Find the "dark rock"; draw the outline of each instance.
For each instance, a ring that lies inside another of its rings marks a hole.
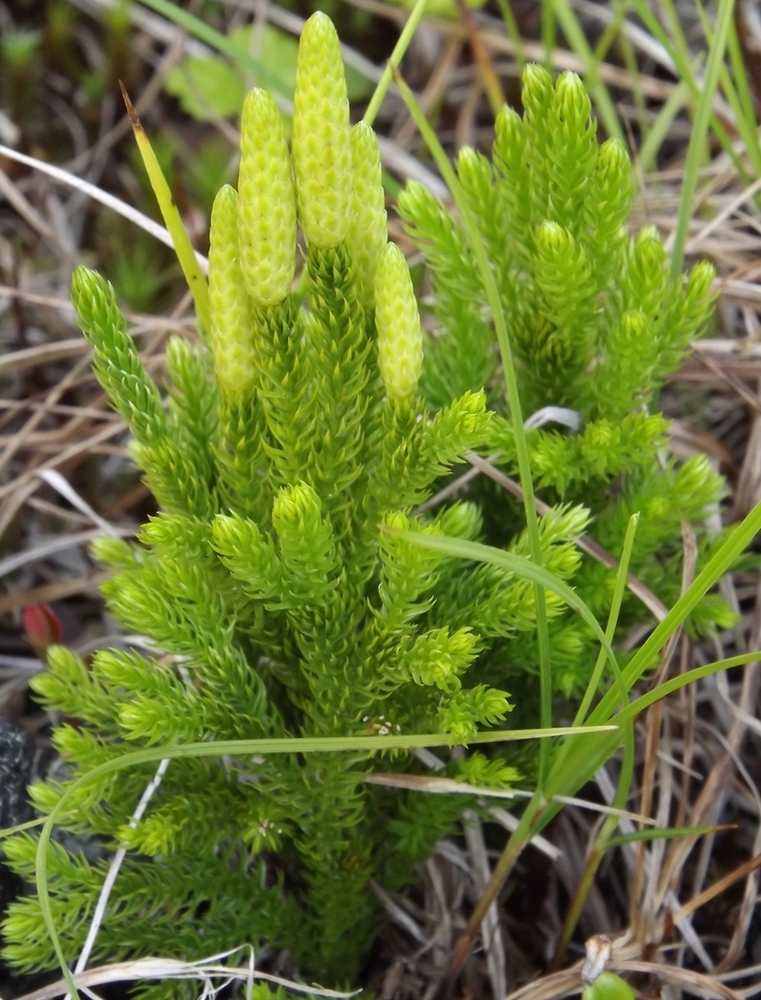
[[[0,831],[34,819],[34,813],[27,796],[27,785],[38,775],[40,756],[35,742],[18,729],[0,718]],[[0,921],[4,916],[9,903],[25,891],[25,882],[3,865],[2,840],[0,840]],[[21,993],[32,980],[27,977],[17,977],[11,974],[7,967],[0,960],[0,995],[7,997]]]

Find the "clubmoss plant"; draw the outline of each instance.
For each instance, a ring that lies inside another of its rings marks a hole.
[[[134,749],[215,740],[445,732],[456,744],[505,721],[512,707],[504,683],[535,672],[536,591],[532,582],[496,564],[460,562],[397,533],[473,541],[483,534],[482,511],[461,501],[420,516],[413,511],[469,449],[498,447],[508,467],[513,459],[511,426],[485,407],[495,365],[481,282],[462,228],[422,187],[409,186],[400,206],[434,270],[436,311],[445,332],[426,354],[412,282],[402,251],[388,242],[377,139],[366,123],[351,128],[337,34],[319,13],[308,20],[300,43],[291,151],[274,101],[257,89],[244,102],[239,188],[223,187],[214,203],[210,235],[208,348],[174,337],[167,348],[168,397],[148,378],[108,282],[80,267],[71,288],[80,325],[95,351],[96,374],[133,435],[132,451],[161,507],[133,544],[104,538],[94,551],[115,572],[104,588],[111,611],[130,632],[148,636],[159,652],[155,658],[124,650],[100,651],[89,665],[61,646],[50,649],[50,671],[32,682],[44,704],[68,718],[53,734],[71,775],[32,786],[34,804],[48,814],[77,777]],[[506,109],[499,118],[494,165],[470,149],[459,155],[459,175],[500,283],[529,411],[551,404],[577,410],[586,422],[577,436],[535,431],[531,449],[539,484],[558,502],[539,523],[543,568],[557,579],[581,581],[591,605],[608,612],[613,575],[583,568],[575,539],[588,528],[588,511],[575,501],[591,498],[598,532],[615,552],[631,511],[646,506],[638,565],[644,570],[718,492],[717,479],[697,461],[678,469],[657,464],[666,424],[646,407],[709,313],[711,271],[700,265],[682,282],[667,281],[662,246],[650,230],[631,241],[624,230],[631,194],[627,157],[615,142],[599,147],[580,82],[567,74],[554,87],[544,71],[531,66],[524,81],[525,119]],[[87,839],[128,846],[93,954],[113,960],[156,952],[191,960],[247,942],[289,947],[301,973],[333,984],[351,981],[378,926],[369,879],[399,887],[463,809],[463,797],[406,798],[363,783],[375,764],[371,752],[173,759],[144,818],[129,821],[153,768],[141,765],[76,788],[61,825]],[[49,902],[67,959],[78,955],[107,866],[56,843],[48,859]],[[595,666],[588,633],[548,589],[556,686],[569,695],[581,689]],[[25,971],[56,964],[37,896],[15,902],[3,927],[6,959]],[[505,760],[474,754],[449,768],[471,785],[505,786],[517,776]],[[21,834],[7,841],[6,854],[18,874],[33,874],[36,839]],[[305,237],[304,293],[294,293],[297,223]],[[531,551],[525,533],[502,524],[506,547],[521,557]],[[414,769],[414,759],[384,750],[382,769]],[[608,496],[614,477],[622,479],[620,499]]]
[[[593,538],[619,557],[629,519],[634,512],[641,513],[630,569],[669,606],[680,593],[681,520],[697,524],[704,556],[708,545],[699,527],[707,506],[720,498],[723,482],[702,455],[679,464],[667,456],[667,422],[657,408],[658,390],[708,324],[713,304],[713,268],[705,261],[674,279],[669,277],[666,252],[654,227],[648,226],[632,237],[627,228],[633,193],[630,162],[623,144],[612,138],[599,145],[590,102],[578,77],[566,71],[554,83],[544,68],[529,64],[522,79],[523,117],[506,105],[498,116],[491,160],[470,147],[459,150],[456,167],[465,202],[476,223],[497,282],[518,372],[523,412],[529,420],[528,447],[536,491],[548,503],[583,503],[591,510]],[[438,198],[412,180],[400,196],[399,209],[408,230],[422,249],[432,275],[436,336],[426,338],[422,388],[433,406],[445,406],[466,390],[490,386],[498,411],[505,412],[504,387],[498,378],[496,345],[482,279],[464,227]],[[585,627],[564,617],[554,621],[553,653],[555,686],[564,695],[576,695],[588,680]],[[609,608],[614,577],[600,564],[588,559],[573,583],[598,616]],[[490,445],[500,455],[494,462],[513,475],[518,474],[513,429],[507,419],[494,421]],[[692,627],[731,623],[731,614],[718,598],[709,595],[692,614]],[[501,649],[516,673],[533,670],[532,635]],[[642,608],[630,594],[620,622],[627,627]],[[505,523],[503,494],[497,516]]]
[[[44,704],[67,717],[53,738],[71,776],[32,787],[35,806],[48,813],[76,777],[135,748],[235,738],[446,732],[458,743],[507,718],[508,693],[479,678],[478,659],[492,638],[535,627],[533,587],[507,573],[487,573],[411,544],[387,529],[474,539],[482,531],[479,509],[464,501],[417,518],[412,511],[468,449],[486,446],[493,429],[483,390],[466,390],[433,415],[418,391],[423,336],[405,257],[387,239],[377,140],[369,126],[351,127],[337,39],[329,19],[318,13],[308,21],[301,40],[291,155],[274,101],[262,90],[250,93],[243,111],[239,190],[223,187],[214,204],[209,245],[210,349],[174,337],[168,345],[169,405],[145,371],[108,282],[82,267],[73,274],[72,294],[81,327],[95,351],[95,373],[133,434],[133,453],[161,507],[133,544],[104,538],[94,554],[115,572],[104,588],[111,611],[130,631],[150,637],[161,656],[115,650],[99,651],[89,665],[61,646],[49,651],[50,671],[33,682]],[[113,959],[156,952],[192,960],[246,941],[291,947],[301,972],[333,983],[351,980],[378,925],[369,878],[400,885],[462,809],[462,799],[429,805],[363,785],[371,753],[215,760],[174,759],[144,819],[128,825],[152,768],[138,767],[79,788],[62,826],[107,845],[128,844],[128,855],[116,881],[93,955]],[[73,959],[82,945],[107,865],[55,844],[49,860],[50,902],[65,954]],[[15,902],[4,925],[5,958],[21,970],[48,968],[56,962],[36,896]],[[581,558],[572,541],[587,525],[584,509],[565,505],[542,520],[543,565],[563,579],[573,577]],[[468,780],[504,784],[515,772],[478,754],[454,769]],[[31,876],[36,839],[22,834],[7,842],[7,855],[17,872]],[[293,293],[297,217],[306,238],[306,303]],[[415,762],[396,754],[382,767],[408,770]],[[549,614],[560,613],[561,601],[548,597]],[[525,552],[527,540],[517,533],[512,547]]]

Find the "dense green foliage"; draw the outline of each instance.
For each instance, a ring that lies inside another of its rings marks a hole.
[[[533,585],[491,565],[464,565],[401,539],[393,529],[475,539],[483,536],[482,512],[472,502],[456,502],[419,516],[413,510],[469,449],[499,449],[510,464],[512,429],[485,405],[496,362],[478,274],[461,228],[421,187],[409,186],[401,209],[424,244],[435,276],[435,308],[444,331],[427,355],[424,380],[430,403],[418,390],[423,336],[405,258],[387,239],[377,140],[363,124],[351,130],[336,37],[326,17],[315,14],[306,27],[300,49],[291,163],[277,109],[262,91],[249,95],[244,112],[239,189],[219,192],[212,219],[209,285],[212,313],[209,348],[174,338],[168,346],[169,406],[145,371],[109,284],[84,268],[74,273],[73,296],[81,327],[95,350],[97,377],[132,430],[134,455],[162,508],[133,544],[105,538],[95,554],[115,571],[104,589],[111,611],[129,631],[150,637],[160,656],[107,649],[86,663],[61,646],[51,650],[50,671],[33,682],[44,704],[68,718],[53,735],[73,777],[135,748],[212,739],[443,732],[464,743],[481,727],[503,723],[512,707],[504,688],[532,676],[536,611]],[[539,483],[561,500],[539,523],[545,569],[597,590],[592,605],[606,611],[609,572],[583,566],[575,540],[588,527],[589,513],[576,501],[590,496],[599,537],[615,550],[631,510],[643,509],[640,566],[677,542],[679,517],[696,518],[717,492],[717,480],[697,461],[677,469],[657,464],[665,423],[645,406],[708,315],[710,272],[701,266],[678,286],[666,283],[663,248],[650,230],[631,242],[624,231],[630,196],[626,155],[615,143],[599,147],[579,81],[564,75],[554,89],[543,71],[531,68],[524,84],[525,119],[508,110],[499,118],[494,167],[472,149],[461,152],[458,169],[499,278],[530,409],[550,404],[576,408],[586,421],[579,435],[534,431],[531,448]],[[249,941],[289,946],[301,971],[333,983],[351,980],[378,925],[369,879],[400,886],[458,816],[463,797],[409,798],[362,783],[372,768],[408,770],[417,766],[411,756],[357,754],[173,761],[144,819],[130,828],[129,818],[153,770],[142,766],[85,786],[62,825],[76,834],[129,845],[95,949],[104,958],[157,952],[194,959]],[[53,912],[67,957],[74,958],[83,941],[107,865],[56,844],[48,869]],[[594,659],[586,633],[555,596],[547,594],[559,688],[572,694],[589,675]],[[49,967],[55,962],[35,896],[16,901],[5,924],[5,957],[22,970]],[[476,754],[449,769],[471,784],[503,785],[516,777],[504,761]],[[7,855],[17,872],[32,876],[36,840],[19,835],[8,842]],[[303,291],[292,294],[297,218],[307,239]],[[48,813],[68,783],[51,780],[32,789],[36,807]],[[510,528],[509,548],[527,555],[526,535]],[[606,492],[615,476],[623,483],[617,500]]]
[[[678,465],[667,453],[667,422],[654,405],[665,376],[675,370],[711,316],[713,268],[703,261],[675,281],[668,280],[666,252],[653,226],[631,237],[626,227],[633,194],[631,167],[625,148],[613,138],[599,145],[589,99],[576,75],[564,72],[554,84],[543,67],[528,66],[523,79],[523,118],[506,105],[498,116],[491,162],[472,148],[462,148],[457,159],[457,174],[496,276],[518,372],[535,488],[545,502],[583,503],[592,516],[591,535],[610,552],[619,556],[630,515],[641,512],[630,569],[668,605],[678,596],[680,584],[681,520],[700,524],[706,507],[720,498],[723,482],[702,455]],[[496,345],[482,281],[464,229],[443,204],[414,180],[399,197],[399,210],[411,235],[420,244],[432,274],[436,335],[427,338],[422,386],[433,405],[445,406],[464,391],[490,386],[498,410],[504,411]],[[562,617],[554,622],[553,677],[559,692],[577,695],[588,678],[589,636],[581,623]],[[602,565],[587,559],[573,582],[582,597],[600,617],[609,607],[613,577]],[[498,418],[489,437],[496,464],[513,476],[517,471],[512,426]],[[707,597],[691,619],[693,628],[705,627],[718,618],[727,625],[732,616],[717,598]],[[528,637],[501,650],[517,675],[536,660]],[[622,620],[624,626],[643,611],[630,594]],[[496,518],[505,523],[505,496],[501,493]]]

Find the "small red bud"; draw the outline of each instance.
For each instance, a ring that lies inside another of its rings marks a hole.
[[[62,642],[62,629],[60,621],[54,610],[47,604],[25,607],[22,616],[26,639],[38,655],[43,659],[48,646]]]

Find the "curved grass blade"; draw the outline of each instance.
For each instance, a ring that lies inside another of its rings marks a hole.
[[[668,828],[641,830],[612,837],[607,842],[606,849],[610,849],[627,844],[645,841],[667,840],[702,836],[730,829],[736,829],[736,823],[719,825],[699,827],[690,827]]]
[[[690,90],[688,85],[684,80],[680,81],[658,111],[652,124],[639,150],[639,159],[640,169],[643,174],[654,170],[656,166],[656,158],[661,147],[669,134],[675,119],[689,102],[690,96]]]
[[[582,875],[566,913],[552,965],[556,968],[564,957],[577,926],[611,837],[619,824],[619,819],[611,815],[604,820],[593,843],[588,851]],[[635,514],[629,519],[606,630],[607,639],[612,643],[624,593],[628,568],[634,541],[639,514]],[[634,773],[635,756],[634,724],[632,720],[625,727],[623,733],[623,757],[615,794],[612,804],[620,811],[628,801]],[[605,651],[601,649],[581,705],[574,721],[576,725],[585,718],[599,685],[604,663]],[[561,762],[570,745],[570,741],[564,740],[556,758],[556,763]]]
[[[618,665],[611,643],[591,610],[573,589],[553,574],[532,560],[480,543],[444,536],[428,535],[386,527],[382,529],[413,544],[441,552],[448,556],[495,565],[507,570],[559,596],[564,602],[581,616],[594,632],[604,650],[617,681],[614,697],[623,699],[623,704],[627,702],[624,677]]]
[[[159,205],[163,219],[171,236],[176,254],[194,300],[198,320],[202,334],[208,334],[210,327],[210,309],[208,287],[204,276],[195,257],[195,252],[158,161],[148,138],[138,118],[124,86],[120,84],[135,138],[153,190]]]
[[[628,569],[634,542],[635,534],[640,514],[636,513],[630,517],[619,564],[606,632],[607,640],[612,644],[619,616],[627,581]],[[606,650],[602,647],[588,684],[584,696],[574,719],[574,725],[582,725],[601,680]],[[624,692],[628,694],[624,686]]]
[[[675,603],[666,616],[656,627],[637,652],[623,671],[625,685],[628,691],[651,664],[658,652],[676,630],[680,627],[703,596],[715,585],[761,529],[761,501],[732,531],[685,592]],[[589,722],[597,724],[607,721],[614,708],[615,692],[608,691],[589,716]]]
[[[696,668],[662,683],[656,688],[632,701],[619,712],[605,721],[618,726],[618,731],[593,736],[589,729],[582,737],[570,737],[571,749],[562,758],[558,758],[548,778],[547,795],[574,794],[620,746],[622,728],[631,724],[641,712],[653,704],[687,685],[710,675],[761,659],[761,652],[753,651]]]
[[[705,146],[713,112],[713,103],[722,67],[734,10],[734,0],[719,0],[718,14],[710,47],[703,88],[699,97],[695,117],[691,131],[682,185],[677,223],[675,230],[670,269],[670,277],[674,281],[681,273],[690,220],[692,216],[693,202],[697,187],[701,156]]]
[[[428,0],[417,0],[394,48],[381,77],[373,93],[363,118],[366,124],[372,125],[390,86],[394,73],[398,69],[424,13]]]
[[[237,740],[186,744],[172,747],[155,747],[127,753],[120,757],[105,762],[80,777],[67,788],[44,822],[37,848],[35,877],[42,915],[72,999],[78,995],[54,924],[47,885],[47,854],[53,828],[71,796],[83,786],[99,777],[139,764],[189,757],[210,757],[281,753],[329,752],[402,749],[452,745],[448,734],[412,734],[406,735],[332,737]],[[581,729],[558,728],[554,729],[535,729],[478,733],[469,743],[487,743],[546,738],[590,731],[588,727]],[[606,726],[601,729],[606,732],[610,727]]]
[[[490,264],[484,243],[459,181],[437,136],[401,75],[396,72],[395,79],[407,108],[449,188],[457,207],[478,268],[491,312],[500,353],[514,435],[514,442],[524,506],[531,559],[541,567],[542,555],[529,454],[524,426],[515,365],[508,333],[505,313],[493,270]],[[535,589],[540,687],[540,717],[543,727],[552,725],[552,681],[549,633],[543,587],[537,583]],[[539,764],[539,788],[542,784],[549,764],[549,744],[541,744]]]
[[[690,92],[691,105],[696,105],[702,92],[705,78],[697,72],[690,61],[689,51],[680,28],[680,36],[673,42],[645,0],[629,0],[637,15],[647,29],[660,43],[671,61],[672,65],[666,67],[681,82],[686,82]],[[743,162],[735,150],[733,143],[724,126],[718,108],[711,113],[711,127],[716,137],[742,177],[749,183]],[[696,65],[702,61],[702,53]],[[736,124],[730,121],[730,125]]]
[[[290,99],[292,95],[288,93],[283,80],[250,54],[232,42],[225,36],[200,19],[169,0],[141,0],[142,3],[186,30],[197,39],[206,43],[238,64],[248,71],[255,74],[269,88]]]

